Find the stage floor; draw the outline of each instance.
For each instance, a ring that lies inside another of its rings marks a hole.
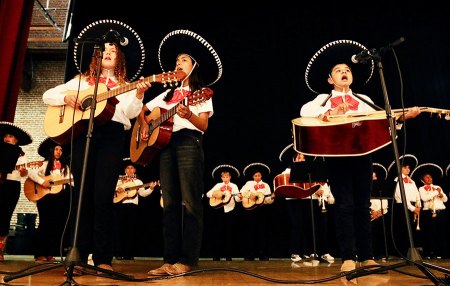
[[[241,286],[252,285],[264,286],[280,284],[320,284],[333,286],[338,285],[363,285],[378,286],[401,285],[435,285],[417,266],[410,264],[390,271],[386,274],[371,274],[349,280],[344,276],[340,278],[339,273],[341,263],[338,259],[333,263],[320,263],[317,267],[305,266],[302,261],[294,263],[289,259],[275,259],[267,261],[244,261],[238,258],[231,261],[215,261],[203,259],[199,261],[199,266],[192,272],[180,277],[163,277],[147,278],[147,271],[162,265],[162,258],[137,258],[131,261],[112,261],[115,271],[134,277],[128,280],[120,280],[116,278],[101,277],[92,274],[75,277],[71,280],[67,279],[64,275],[63,263],[58,262],[45,264],[35,262],[31,256],[18,256],[6,255],[4,262],[0,263],[0,281],[4,282],[6,276],[6,285],[30,285],[34,286],[61,285],[156,285],[197,286],[216,285],[227,286],[237,285]],[[450,274],[450,260],[422,260],[436,278],[444,280],[446,275]],[[404,262],[404,260],[396,259],[391,259],[381,264],[384,266],[393,265]],[[44,268],[54,267],[50,270],[40,271]],[[24,270],[37,272],[32,274]]]

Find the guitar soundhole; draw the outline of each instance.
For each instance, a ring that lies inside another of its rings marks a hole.
[[[80,110],[83,111],[85,111],[91,106],[92,102],[92,97],[86,97],[82,102],[81,107],[80,105]]]

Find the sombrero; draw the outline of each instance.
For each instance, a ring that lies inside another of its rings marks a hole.
[[[369,50],[365,46],[355,41],[342,39],[344,40],[338,40],[328,43],[317,51],[310,60],[307,66],[305,74],[305,80],[308,87],[311,91],[317,94],[322,93],[329,93],[332,88],[327,81],[327,79],[332,67],[337,64],[344,63],[348,65],[352,70],[353,78],[352,89],[359,88],[365,85],[371,79],[374,68],[374,63],[372,59],[366,64],[354,64],[351,60],[352,56],[357,54],[365,50]]]
[[[206,85],[210,86],[217,82],[221,77],[223,72],[222,63],[217,53],[211,45],[201,36],[189,30],[179,29],[181,30],[175,30],[167,34],[162,40],[159,46],[158,53],[158,58],[162,72],[169,72],[174,70],[177,56],[180,54],[187,54],[197,62],[203,79]]]
[[[233,166],[228,164],[221,164],[223,165],[218,165],[218,166],[214,168],[211,174],[213,179],[218,179],[221,177],[215,177],[218,175],[220,176],[221,173],[226,171],[230,173],[232,178],[237,178],[240,176],[240,172]]]
[[[136,170],[135,174],[136,174],[138,178],[143,175],[141,173],[143,166],[132,162],[130,158],[131,157],[125,157],[127,158],[123,158],[123,162],[122,167],[120,174],[125,174],[125,170],[127,166],[132,165]]]
[[[102,39],[106,42],[116,42],[121,47],[125,54],[128,80],[131,82],[137,79],[143,67],[145,59],[145,51],[143,43],[138,34],[128,25],[117,20],[108,19],[98,20],[86,26],[80,33],[77,38],[81,41],[74,44],[74,62],[79,72],[84,72],[89,66],[94,48],[93,44],[82,45],[83,39]]]
[[[269,167],[265,164],[259,162],[255,162],[248,165],[243,169],[243,175],[248,177],[252,177],[256,172],[261,172],[262,176],[264,177],[269,174],[270,174],[271,171]]]
[[[373,165],[373,170],[377,175],[378,180],[380,181],[384,181],[386,180],[388,176],[388,172],[387,170],[382,164],[374,162]]]
[[[21,128],[10,122],[4,121],[0,121],[0,138],[4,139],[3,138],[6,134],[10,134],[15,136],[16,137],[18,141],[18,145],[22,146],[30,144],[33,141],[31,135],[27,132]]]
[[[418,164],[418,158],[411,154],[405,154],[400,156],[399,157],[400,163],[402,167],[407,165],[408,166],[409,166],[411,171],[410,175],[411,175]],[[389,165],[388,170],[388,176],[389,178],[393,178],[397,177],[397,171],[395,167],[395,160]]]
[[[43,157],[47,159],[50,155],[51,150],[56,146],[61,146],[63,150],[63,156],[67,158],[69,157],[68,154],[68,150],[66,150],[66,146],[69,146],[67,145],[62,145],[58,143],[49,137],[48,137],[45,139],[39,144],[38,149],[38,154]]]
[[[279,157],[280,162],[284,162],[291,163],[293,162],[293,160],[298,153],[293,147],[294,144],[292,143],[288,145],[280,152]]]
[[[448,177],[450,177],[450,170],[449,172],[450,168],[450,163],[447,167],[445,172]]]
[[[415,182],[420,182],[422,179],[423,175],[427,173],[431,175],[433,179],[433,181],[437,181],[443,178],[444,172],[442,168],[438,165],[433,163],[423,163],[415,168],[413,172],[412,171],[411,176]]]

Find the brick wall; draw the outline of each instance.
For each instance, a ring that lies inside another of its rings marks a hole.
[[[21,127],[32,135],[33,141],[31,144],[22,147],[29,161],[44,160],[37,152],[38,145],[46,138],[43,126],[47,107],[42,100],[42,95],[47,89],[63,83],[65,70],[65,59],[61,59],[51,60],[56,56],[50,55],[47,57],[35,56],[39,59],[33,60],[33,76],[32,87],[29,92],[20,91],[18,99],[15,117],[15,124]],[[36,203],[30,202],[24,195],[22,191],[20,198],[11,221],[11,228],[15,226],[17,219],[17,213],[37,213]],[[39,216],[36,221],[38,225]],[[61,58],[60,55],[55,58]]]

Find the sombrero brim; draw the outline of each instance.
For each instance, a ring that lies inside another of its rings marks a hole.
[[[96,21],[86,26],[80,33],[77,38],[81,41],[74,44],[74,62],[79,72],[83,72],[88,69],[94,49],[94,44],[82,44],[82,39],[99,39],[105,36],[111,29],[117,31],[121,37],[126,38],[128,42],[125,46],[119,45],[125,53],[127,73],[128,80],[131,82],[137,79],[143,67],[145,60],[145,51],[143,43],[138,34],[128,25],[120,21],[109,19],[105,19]]]
[[[357,54],[364,50],[368,49],[358,42],[350,40],[339,40],[328,43],[317,51],[310,60],[307,66],[305,74],[305,80],[308,87],[311,91],[317,94],[331,92],[332,86],[328,83],[327,79],[332,67],[338,64],[345,63],[352,69],[353,78],[352,89],[357,89],[362,87],[371,79],[374,68],[374,63],[372,59],[366,64],[354,64],[351,60],[352,56]]]
[[[423,175],[427,173],[431,175],[433,179],[433,180],[437,181],[441,179],[443,177],[444,173],[443,169],[438,165],[433,163],[425,163],[416,167],[412,173],[411,176],[415,182],[420,182],[422,179]]]
[[[279,157],[280,162],[288,163],[292,163],[297,153],[297,152],[293,147],[293,143],[292,143],[288,145],[280,152]]]
[[[62,145],[56,142],[52,139],[49,137],[48,137],[42,141],[38,147],[38,154],[43,157],[47,159],[50,155],[51,149],[55,147],[56,146],[61,146],[63,150],[63,156],[67,158],[68,156],[68,150],[65,149],[69,146],[67,145]]]
[[[252,163],[246,166],[243,171],[243,175],[247,177],[251,177],[257,172],[261,172],[263,177],[270,174],[271,171],[268,165],[262,163],[256,162],[257,163]]]
[[[124,158],[123,161],[122,167],[120,171],[120,174],[125,174],[125,170],[127,166],[132,165],[136,170],[135,174],[139,177],[140,177],[143,175],[141,171],[143,170],[143,166],[132,162],[130,158],[128,157],[126,158]]]
[[[13,135],[17,138],[18,142],[17,146],[18,145],[23,146],[32,143],[32,138],[30,134],[21,128],[17,126],[10,122],[5,121],[1,121],[0,124],[0,136],[3,140],[4,135],[8,134],[12,134]]]
[[[222,164],[224,165],[220,165],[214,168],[211,174],[213,179],[217,180],[218,179],[219,179],[222,172],[229,172],[232,178],[238,178],[240,175],[240,171],[239,173],[238,169],[231,165],[227,164]]]
[[[411,175],[418,164],[418,158],[411,154],[404,154],[406,155],[402,155],[399,157],[400,163],[403,167],[403,165],[407,165],[409,166],[411,171],[410,175]],[[388,178],[393,178],[397,177],[397,170],[395,166],[395,161],[396,160],[392,161],[388,168]]]
[[[193,58],[198,63],[202,78],[207,86],[211,86],[221,78],[223,69],[222,67],[222,63],[217,53],[211,45],[201,36],[189,30],[174,30],[165,36],[160,43],[158,51],[158,58],[162,72],[169,72],[174,70],[177,56],[180,54],[187,54]]]
[[[450,177],[450,163],[447,167],[445,172],[448,177]]]
[[[373,163],[373,170],[377,175],[377,177],[379,181],[383,181],[387,179],[388,175],[388,171],[387,170],[382,164],[378,163]]]

